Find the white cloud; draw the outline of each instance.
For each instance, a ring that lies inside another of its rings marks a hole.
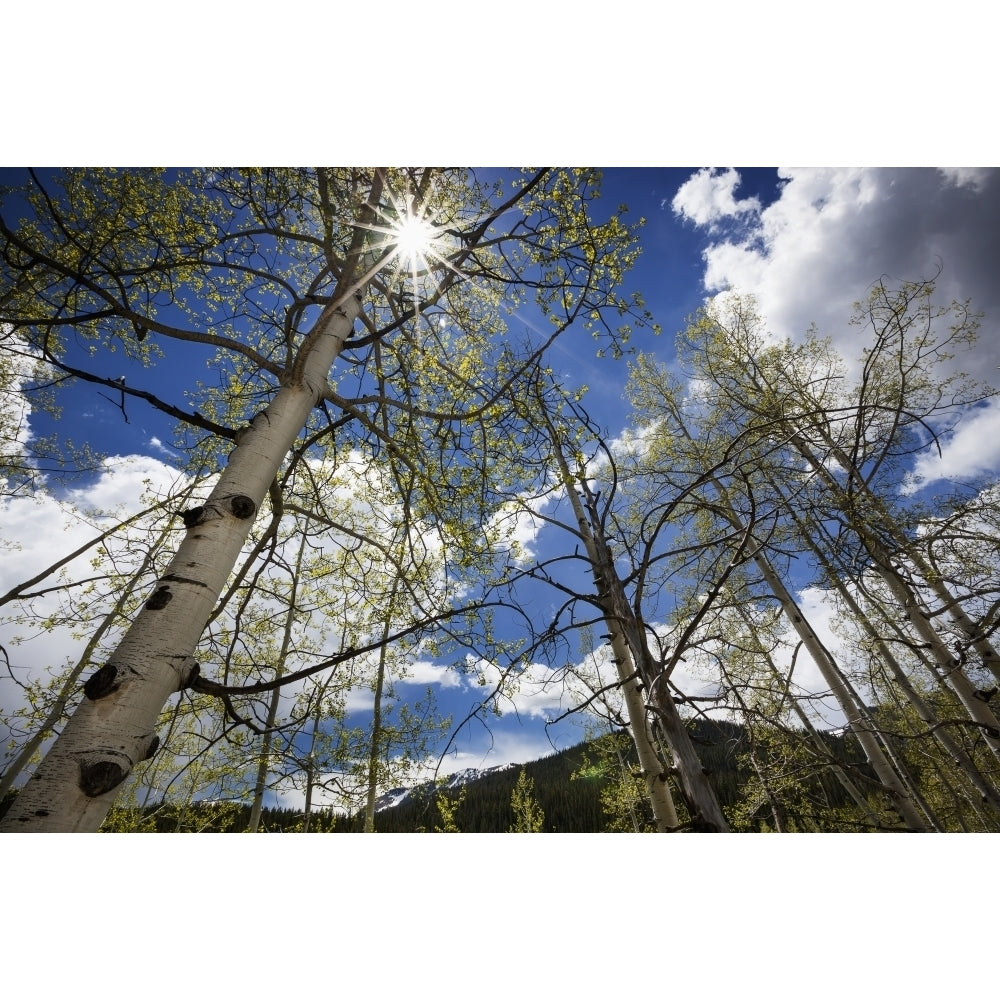
[[[148,506],[150,492],[161,496],[183,484],[175,469],[146,456],[109,458],[90,488],[70,491],[64,500],[39,491],[35,496],[0,496],[0,521],[4,526],[5,548],[0,562],[0,595],[32,578],[67,555],[96,538],[110,526]],[[25,683],[40,679],[78,661],[87,640],[85,627],[59,623],[68,601],[76,615],[82,615],[93,601],[93,610],[99,613],[107,586],[98,582],[92,595],[79,588],[63,592],[50,589],[65,580],[51,575],[31,589],[49,591],[29,600],[27,609],[15,601],[0,607],[0,644],[7,650],[16,682]],[[7,672],[0,673],[0,708],[5,714],[24,704],[24,694]],[[130,548],[123,542],[107,542],[107,548],[114,553],[116,570],[123,572],[141,558],[142,548]],[[79,580],[96,575],[89,562],[97,550],[91,548],[65,566],[65,579]],[[84,515],[83,510],[115,511],[94,516]],[[18,622],[18,615],[30,612],[30,618]],[[42,624],[47,616],[54,616],[47,628]],[[14,641],[17,636],[30,640],[20,644]],[[0,742],[4,742],[4,733],[0,729]]]
[[[453,668],[446,665],[438,664],[428,660],[417,660],[407,665],[406,676],[400,679],[397,683],[417,685],[424,687],[437,685],[443,688],[458,688],[463,686],[463,679],[459,672]]]
[[[141,510],[148,505],[148,489],[162,495],[181,484],[176,470],[145,455],[108,458],[100,474],[90,487],[69,491],[64,501],[42,492],[33,497],[0,497],[0,511],[6,540],[18,542],[16,549],[6,553],[0,564],[0,593],[32,576],[99,534],[108,526]],[[106,513],[96,518],[83,518],[80,510],[98,510]],[[85,567],[89,554],[81,557],[81,565]]]
[[[958,187],[967,186],[978,192],[984,189],[991,172],[989,168],[950,167],[948,168],[939,168],[939,172],[944,176],[947,181]]]
[[[748,215],[757,216],[761,209],[760,201],[755,197],[737,200],[734,192],[740,182],[740,176],[736,170],[729,168],[723,171],[712,168],[702,168],[683,184],[673,199],[672,206],[674,213],[699,225],[715,229],[721,220]]]
[[[117,455],[103,459],[101,473],[95,481],[85,487],[66,491],[65,498],[67,503],[80,509],[99,509],[103,511],[121,510],[126,516],[139,511],[147,504],[142,498],[149,487],[160,493],[173,492],[188,479],[174,467],[146,455]]]
[[[508,548],[512,553],[516,563],[525,564],[535,557],[534,544],[546,523],[539,516],[548,505],[557,498],[557,494],[550,492],[540,496],[525,493],[507,503],[491,517],[486,529],[488,537],[498,546]]]
[[[176,459],[178,455],[177,450],[165,445],[157,436],[152,436],[149,441],[149,446],[155,451],[172,458]]]
[[[957,480],[973,478],[1000,468],[1000,399],[994,398],[972,410],[954,432],[941,441],[941,455],[934,448],[921,453],[911,473],[907,474],[902,487],[904,494],[912,494],[922,487],[943,480]]]
[[[484,694],[500,686],[503,693],[499,704],[503,712],[515,711],[518,715],[547,720],[560,713],[572,704],[572,700],[566,698],[566,679],[564,671],[552,668],[544,664],[532,663],[519,670],[516,675],[509,674],[505,677],[496,664],[481,659],[470,662],[470,666],[483,681],[482,688]]]
[[[544,735],[536,729],[529,731],[520,728],[508,729],[497,727],[490,734],[488,741],[479,740],[481,747],[459,749],[445,755],[440,762],[439,777],[471,768],[482,769],[502,766],[536,760],[558,752]],[[460,738],[457,745],[465,746]]]
[[[29,424],[32,407],[22,388],[35,376],[38,364],[35,353],[21,337],[14,333],[9,324],[0,325],[0,343],[2,350],[0,357],[0,491],[7,489],[10,481],[3,474],[4,467],[15,469],[22,467],[26,459],[26,446],[33,437]]]
[[[785,169],[778,172],[783,183],[778,199],[758,214],[748,203],[731,200],[737,179],[731,173],[710,177],[700,170],[678,191],[674,207],[714,237],[704,251],[704,285],[709,292],[730,288],[754,294],[771,329],[778,336],[800,337],[814,321],[822,334],[830,334],[848,361],[859,357],[862,345],[857,328],[848,327],[853,302],[863,298],[871,283],[884,275],[890,281],[930,277],[941,265],[937,301],[971,298],[974,309],[987,312],[979,347],[964,363],[976,366],[982,376],[993,375],[1000,362],[1000,286],[994,273],[1000,249],[1000,170],[883,169]],[[725,236],[716,235],[717,221],[729,218]]]

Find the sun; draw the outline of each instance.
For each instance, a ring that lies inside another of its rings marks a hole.
[[[420,267],[421,262],[425,262],[436,241],[437,230],[430,222],[415,215],[404,214],[392,229],[391,238],[396,247],[396,253],[402,266],[408,269]]]

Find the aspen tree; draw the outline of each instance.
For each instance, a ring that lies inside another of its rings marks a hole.
[[[609,571],[607,558],[603,557],[598,528],[586,512],[578,490],[586,485],[582,473],[572,474],[562,452],[562,445],[554,428],[549,424],[553,440],[553,452],[577,521],[579,535],[583,540],[606,616],[605,622],[619,684],[629,722],[629,727],[643,773],[658,832],[668,832],[678,827],[678,819],[667,780],[667,767],[657,752],[647,717],[646,705],[642,696],[644,672],[637,668],[634,649],[629,642],[623,622],[619,616],[623,602],[619,601],[615,611],[607,594],[606,573],[614,572],[613,565]],[[678,766],[690,765],[690,755],[679,755],[682,763]],[[695,804],[692,815],[700,812],[699,806]]]
[[[740,646],[747,658],[764,665],[769,679],[775,687],[775,693],[780,706],[787,703],[820,760],[826,760],[833,775],[873,829],[882,826],[880,819],[873,811],[866,797],[840,764],[829,759],[829,749],[822,736],[790,688],[791,677],[782,675],[769,649],[759,641],[760,627],[759,617],[751,614],[750,609],[754,604],[735,595],[732,599],[733,610],[742,623]],[[742,701],[738,692],[739,680],[723,673],[725,682]],[[749,715],[749,706],[744,706],[744,717]],[[758,768],[758,776],[764,783],[764,777]],[[778,816],[775,823],[780,826]],[[768,791],[769,800],[772,794]]]
[[[787,587],[768,554],[766,542],[756,538],[753,526],[745,523],[730,489],[720,480],[718,467],[713,467],[703,444],[698,442],[681,414],[668,373],[647,363],[641,370],[643,386],[632,393],[635,404],[647,403],[642,412],[645,420],[662,421],[654,433],[661,435],[674,434],[674,442],[687,444],[689,452],[687,459],[698,485],[691,495],[692,504],[700,496],[707,509],[741,534],[749,531],[752,539],[747,556],[756,566],[770,593],[777,599],[787,621],[813,660],[842,710],[892,803],[910,829],[927,830],[928,825],[914,803],[912,783],[890,761],[864,705],[828,649],[820,640],[804,612]],[[655,447],[644,458],[648,464],[659,462]],[[756,506],[750,497],[750,507]]]
[[[158,713],[182,689],[228,698],[227,686],[201,672],[196,650],[206,624],[219,609],[263,505],[283,467],[344,436],[374,457],[386,455],[418,472],[418,516],[449,521],[453,566],[482,545],[479,530],[493,501],[490,446],[521,429],[509,424],[509,403],[526,361],[498,352],[505,308],[529,299],[552,324],[550,336],[533,350],[534,358],[571,325],[597,335],[617,354],[632,322],[647,321],[639,301],[622,293],[621,282],[636,253],[634,232],[616,216],[600,223],[591,216],[600,176],[586,170],[525,172],[510,185],[487,183],[464,171],[320,168],[316,170],[31,172],[27,185],[3,199],[20,212],[0,211],[0,322],[9,323],[60,376],[104,387],[125,403],[155,407],[209,441],[222,466],[212,495],[183,517],[184,539],[115,652],[85,684],[85,698],[7,815],[3,830],[96,830],[134,766],[156,751]],[[185,341],[211,346],[225,357],[223,396],[261,407],[231,427],[207,394],[195,411],[85,365],[65,347],[71,335],[101,350],[113,345],[139,364],[154,364],[157,351],[183,350]],[[397,441],[399,414],[410,414],[417,432]],[[387,373],[388,393],[367,377],[375,364]],[[327,664],[349,663],[356,651],[343,648]]]
[[[38,590],[47,591],[49,597],[60,586],[52,584],[56,574],[66,563],[90,551],[106,552],[110,546],[122,546],[121,536],[127,533],[131,550],[142,552],[141,562],[122,580],[120,573],[115,573],[101,588],[115,586],[110,607],[103,608],[79,658],[70,670],[54,680],[46,697],[35,705],[44,717],[32,721],[33,731],[0,776],[0,801],[4,798],[46,740],[51,738],[59,727],[70,703],[75,700],[83,673],[92,667],[107,637],[119,629],[137,601],[136,593],[149,585],[149,575],[174,534],[169,516],[163,522],[163,513],[181,503],[187,503],[203,488],[196,479],[134,516],[106,529],[69,555],[69,560],[64,558],[11,589],[0,600],[0,604],[29,602]],[[79,616],[83,609],[79,596],[69,598],[78,588],[67,585],[67,599],[72,601],[74,615]],[[14,622],[31,620],[23,613],[10,618]],[[157,519],[160,523],[156,535],[157,526],[150,519]],[[99,555],[91,557],[94,562],[102,559]]]
[[[870,332],[870,346],[865,348],[862,377],[851,395],[838,388],[844,372],[825,344],[813,338],[797,348],[767,345],[752,303],[735,299],[707,314],[689,330],[695,355],[705,361],[704,373],[731,407],[743,407],[764,433],[781,439],[805,461],[826,496],[826,505],[858,539],[876,569],[899,600],[915,631],[935,648],[942,671],[957,664],[956,653],[945,654],[945,639],[939,622],[947,615],[955,631],[959,650],[977,653],[984,668],[1000,680],[1000,658],[989,638],[919,551],[900,509],[892,509],[880,482],[899,474],[902,460],[929,442],[915,440],[917,432],[992,393],[947,370],[954,349],[973,344],[979,321],[966,304],[953,303],[947,310],[932,307],[933,282],[917,282],[892,290],[878,282],[854,318]],[[924,595],[932,595],[939,603],[938,609],[929,605]],[[951,323],[943,334],[937,327]]]
[[[545,398],[539,388],[536,392],[540,418],[546,429],[561,482],[567,493],[576,522],[575,534],[582,540],[597,590],[596,603],[603,615],[629,720],[629,728],[639,756],[659,833],[678,828],[677,816],[666,779],[667,775],[652,740],[646,717],[648,711],[672,759],[670,772],[675,776],[696,830],[725,833],[729,827],[682,721],[667,682],[668,672],[650,650],[642,623],[626,595],[594,495],[583,469],[572,471],[563,451],[567,444],[548,412]]]
[[[702,387],[699,391],[715,427],[729,426],[729,443],[715,448],[746,470],[781,520],[791,518],[800,540],[790,544],[816,552],[813,540],[828,532],[825,520],[841,524],[840,545],[846,532],[857,538],[857,555],[882,581],[903,615],[917,643],[926,649],[937,677],[950,684],[991,746],[998,732],[994,715],[964,673],[964,659],[974,650],[984,669],[995,673],[996,655],[987,633],[965,611],[963,596],[949,590],[933,564],[923,556],[897,506],[892,512],[880,482],[899,481],[906,459],[922,446],[917,434],[931,421],[983,397],[984,391],[937,367],[949,359],[946,347],[971,343],[977,322],[966,306],[952,305],[953,326],[940,338],[934,328],[945,314],[930,307],[931,285],[906,283],[896,293],[879,284],[873,289],[865,312],[873,346],[866,348],[861,380],[851,393],[842,387],[845,372],[827,344],[811,336],[801,345],[770,345],[749,299],[732,296],[710,305],[685,332],[682,355]],[[941,626],[946,613],[953,620],[952,649]],[[766,577],[774,580],[773,568],[761,567]],[[808,522],[795,527],[796,516],[805,517]]]
[[[257,832],[260,822],[269,769],[271,750],[281,691],[280,687],[275,687],[269,697],[262,738],[261,752],[254,784],[251,811],[247,826],[247,832]],[[280,680],[291,649],[294,619],[298,609],[297,595],[307,536],[302,534],[295,563],[289,582],[290,591],[287,611],[282,631],[281,647],[276,657],[276,677]]]
[[[834,566],[824,550],[815,540],[823,535],[821,526],[805,521],[801,535],[807,541],[817,563],[823,570],[830,585],[850,612],[850,619],[858,625],[871,643],[878,660],[888,671],[892,679],[918,717],[986,803],[995,811],[1000,812],[1000,791],[989,781],[969,755],[941,722],[934,708],[916,689],[907,672],[884,638],[877,625],[861,605],[843,577]],[[976,713],[985,730],[987,744],[997,753],[996,741],[990,737],[989,730],[995,728],[1000,732],[1000,724],[982,701],[968,692],[963,703]],[[960,681],[958,686],[966,692]]]

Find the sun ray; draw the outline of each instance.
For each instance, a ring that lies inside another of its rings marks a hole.
[[[433,224],[419,216],[407,214],[401,217],[393,232],[392,237],[401,265],[411,271],[422,262],[426,262],[426,258],[431,252],[437,236],[437,231]]]
[[[445,287],[466,277],[464,264],[470,253],[470,234],[477,233],[483,222],[479,219],[465,219],[463,224],[456,219],[455,204],[446,204],[435,190],[437,185],[433,178],[427,185],[411,176],[403,182],[406,191],[392,190],[391,181],[386,184],[386,200],[377,209],[377,220],[367,225],[373,237],[372,248],[383,251],[384,280],[387,288],[395,288],[401,306],[420,314],[428,300],[436,300]]]

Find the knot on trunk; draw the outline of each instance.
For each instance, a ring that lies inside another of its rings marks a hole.
[[[109,663],[99,668],[84,684],[84,694],[90,701],[96,701],[111,694],[119,688],[121,684],[116,667]]]
[[[230,508],[234,516],[242,521],[253,517],[256,513],[256,504],[248,497],[244,495],[235,495],[230,500]]]
[[[160,739],[158,735],[153,734],[148,743],[145,751],[141,759],[143,761],[149,760],[154,756],[160,745]]]
[[[89,761],[81,761],[80,769],[79,787],[87,797],[94,798],[111,791],[120,785],[129,774],[130,768],[117,761],[104,759]]]
[[[192,528],[201,522],[206,510],[205,506],[198,506],[182,512],[182,518],[185,528]]]
[[[169,586],[164,585],[159,587],[155,593],[149,598],[145,605],[146,610],[161,610],[167,606],[172,598]]]

